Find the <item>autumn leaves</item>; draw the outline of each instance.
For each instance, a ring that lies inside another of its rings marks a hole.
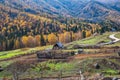
[[[52,33],[47,35],[42,35],[44,34],[33,36],[23,36],[21,39],[22,43],[20,44],[23,44],[23,47],[30,47],[43,46],[42,42],[43,43],[46,43],[43,45],[52,45],[56,43],[56,42],[69,43],[69,42],[81,39],[85,37],[87,37],[91,36],[91,32],[89,31],[80,31],[76,33],[73,33],[72,31],[70,32],[66,32],[59,34]],[[16,44],[18,48],[18,42],[17,40],[15,46]]]

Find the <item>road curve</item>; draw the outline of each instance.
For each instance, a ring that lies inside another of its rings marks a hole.
[[[116,34],[113,34],[108,37],[113,40],[111,41],[114,43],[115,43],[119,41],[120,41],[120,39],[115,37]]]
[[[108,37],[112,40],[110,41],[105,43],[97,44],[100,46],[109,45],[117,42],[120,41],[120,39],[115,37],[115,36],[117,33],[116,34],[112,34]]]

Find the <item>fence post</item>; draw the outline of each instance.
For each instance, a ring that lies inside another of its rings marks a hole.
[[[81,80],[81,70],[79,70],[79,80]]]
[[[79,70],[80,76],[79,80],[85,80],[84,75],[83,75],[81,70]]]
[[[43,76],[43,71],[40,71],[40,77],[42,80]]]
[[[60,70],[59,76],[59,80],[62,80],[62,70]]]

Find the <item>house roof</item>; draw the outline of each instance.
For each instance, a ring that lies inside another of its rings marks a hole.
[[[58,42],[54,45],[58,45],[58,47],[63,48],[63,44],[60,42]]]

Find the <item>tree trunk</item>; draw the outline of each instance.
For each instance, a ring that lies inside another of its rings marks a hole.
[[[13,80],[19,80],[18,75],[19,74],[15,73],[13,75]]]

